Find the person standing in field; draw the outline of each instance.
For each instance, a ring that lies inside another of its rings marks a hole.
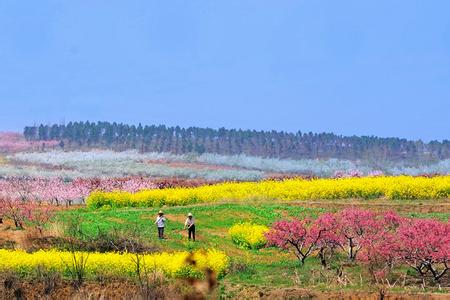
[[[193,217],[192,213],[189,213],[185,222],[185,227],[184,225],[185,230],[187,227],[188,231],[188,239],[191,240],[191,235],[194,242],[195,240],[195,221]]]
[[[159,239],[164,239],[164,231],[166,219],[164,215],[163,211],[160,210],[156,219],[155,223],[157,226],[158,231],[158,235]]]

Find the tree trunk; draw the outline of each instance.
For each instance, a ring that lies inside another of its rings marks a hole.
[[[327,263],[325,257],[325,252],[324,248],[321,248],[318,254],[320,259],[321,265],[322,263],[323,268],[326,268],[327,267]]]
[[[354,245],[353,246],[353,241],[350,237],[349,242],[348,258],[351,261],[355,260],[354,259],[354,255],[353,251]]]

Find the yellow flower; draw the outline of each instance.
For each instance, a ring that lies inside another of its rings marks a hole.
[[[84,260],[86,263],[86,274],[101,274],[115,276],[133,276],[136,272],[136,254],[128,253],[113,253],[79,252],[73,253],[65,251],[51,250],[41,250],[33,253],[29,253],[19,250],[12,250],[0,249],[0,271],[7,271],[9,270],[18,272],[24,275],[28,275],[32,273],[35,268],[42,267],[62,273],[67,274],[74,265],[75,260],[79,262]],[[223,252],[212,249],[207,250],[200,250],[192,254],[198,262],[195,266],[188,265],[187,259],[190,255],[190,252],[159,253],[139,255],[142,271],[145,267],[147,271],[157,270],[169,277],[182,277],[186,275],[197,274],[201,274],[207,268],[214,270],[219,275],[224,273],[228,264],[228,258]],[[189,270],[186,274],[185,270]]]
[[[257,249],[263,247],[267,241],[265,237],[265,233],[270,229],[266,226],[262,225],[258,225],[250,223],[243,223],[239,224],[234,224],[229,230],[229,234],[233,242],[241,247],[248,249]]]
[[[430,178],[405,176],[376,177],[330,179],[317,179],[313,180],[295,179],[280,181],[271,181],[231,183],[223,183],[192,188],[177,188],[146,190],[135,193],[119,192],[94,192],[87,199],[88,206],[96,208],[108,205],[114,207],[157,207],[165,205],[186,205],[204,202],[214,202],[222,200],[241,200],[239,201],[266,199],[291,200],[322,199],[348,199],[352,198],[367,199],[379,198],[394,199],[441,199],[450,197],[450,175],[445,176],[438,176]]]

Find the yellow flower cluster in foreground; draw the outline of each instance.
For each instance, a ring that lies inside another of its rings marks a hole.
[[[78,252],[73,253],[65,251],[49,250],[47,251],[43,250],[33,253],[28,253],[18,250],[10,250],[0,249],[0,271],[14,271],[24,275],[32,274],[36,268],[41,267],[65,274],[69,274],[74,265],[75,260],[78,262],[86,261],[86,275],[91,275],[100,274],[110,276],[134,276],[136,273],[136,254],[128,253],[100,253]],[[165,253],[167,252],[140,255],[141,271],[145,267],[147,271],[156,270],[163,273],[169,277],[194,277],[201,276],[202,272],[207,268],[211,269],[219,275],[224,273],[228,264],[228,258],[223,252],[213,249],[196,251],[192,254],[185,252]],[[196,261],[195,268],[187,263],[188,258]]]
[[[352,178],[336,179],[319,179],[313,180],[293,179],[281,181],[244,182],[240,183],[224,183],[193,188],[177,188],[146,190],[135,193],[119,192],[94,192],[87,199],[88,206],[95,207],[109,206],[116,207],[157,207],[165,205],[185,205],[202,202],[213,202],[223,200],[249,200],[268,199],[291,200],[322,199],[341,199],[358,198],[369,199],[376,198],[399,199],[441,199],[450,197],[450,175],[445,176],[437,176],[432,178],[404,176]]]
[[[241,247],[248,249],[255,249],[262,248],[267,242],[265,237],[265,233],[270,229],[266,226],[249,223],[242,223],[240,224],[236,224],[232,226],[229,230],[229,234],[233,242]]]

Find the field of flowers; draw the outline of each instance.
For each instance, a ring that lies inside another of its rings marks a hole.
[[[72,252],[53,250],[46,251],[42,250],[34,253],[28,253],[18,250],[10,250],[0,249],[0,271],[15,271],[25,276],[33,273],[38,267],[40,267],[63,274],[68,274],[71,268],[76,267],[77,262],[83,262],[87,276],[92,277],[99,274],[116,277],[134,276],[137,270],[136,260],[137,258],[136,254],[126,253],[104,253]],[[140,255],[140,267],[149,271],[156,270],[163,273],[168,277],[199,277],[207,267],[220,275],[224,273],[228,264],[228,258],[223,252],[213,249],[201,250],[192,253],[192,258],[189,252],[160,253],[146,254]],[[196,261],[195,267],[190,265],[188,259]]]
[[[72,275],[82,267],[85,279],[91,283],[99,279],[130,279],[139,285],[138,268],[154,271],[174,282],[179,278],[204,278],[206,268],[219,275],[220,289],[233,285],[257,285],[271,288],[300,287],[305,289],[344,288],[359,290],[392,280],[403,283],[404,290],[427,284],[448,290],[449,228],[448,200],[450,196],[450,160],[421,165],[387,162],[377,164],[336,159],[309,159],[295,160],[234,155],[199,154],[179,155],[168,153],[140,153],[136,151],[56,151],[58,143],[27,143],[13,135],[0,136],[0,275],[11,274],[24,280],[39,281],[41,269],[56,273],[67,282],[76,283]],[[165,239],[159,241],[153,221],[162,205],[167,218]],[[187,212],[193,213],[196,219],[197,241],[190,242],[183,227]],[[408,206],[407,211],[388,212],[384,205],[391,205],[394,210],[403,205]],[[300,205],[292,205],[290,201],[327,199],[336,201],[306,201]],[[346,207],[350,204],[373,206],[366,210]],[[128,253],[130,242],[137,248]],[[295,174],[307,176],[292,179]],[[355,201],[341,201],[341,199],[359,199]],[[422,199],[431,201],[400,201]],[[372,203],[361,199],[375,199]]]
[[[265,233],[269,231],[268,227],[264,225],[252,224],[253,223],[244,223],[236,224],[231,227],[228,232],[233,242],[239,246],[246,249],[258,249],[264,247],[267,241],[265,237]]]
[[[27,141],[22,134],[14,132],[0,132],[0,153],[14,153],[24,151],[36,151],[49,150],[57,148],[59,144],[59,141],[44,141],[46,142],[39,141]]]
[[[444,199],[450,197],[450,176],[439,176],[430,178],[422,177],[400,176],[396,177],[374,177],[306,180],[302,179],[292,179],[281,181],[270,181],[234,183],[224,183],[194,188],[177,188],[161,190],[146,190],[135,193],[119,192],[94,192],[87,198],[87,206],[96,208],[104,206],[121,207],[156,207],[166,205],[185,205],[203,202],[214,202],[222,200],[238,200],[243,201],[248,200],[267,199],[290,200],[325,199],[349,199],[353,198],[364,199],[384,198],[391,199]]]
[[[80,151],[66,152],[59,151],[41,152],[26,152],[14,154],[7,157],[9,161],[24,164],[19,167],[12,165],[0,166],[0,176],[29,176],[64,177],[72,179],[79,178],[137,176],[166,177],[197,178],[201,178],[209,180],[259,180],[265,177],[265,173],[258,170],[211,168],[199,166],[173,166],[168,164],[168,162],[177,161],[189,161],[186,156],[177,156],[165,153],[146,153],[142,154],[135,151],[125,151],[121,152],[107,151],[97,151],[94,150],[85,152]]]

